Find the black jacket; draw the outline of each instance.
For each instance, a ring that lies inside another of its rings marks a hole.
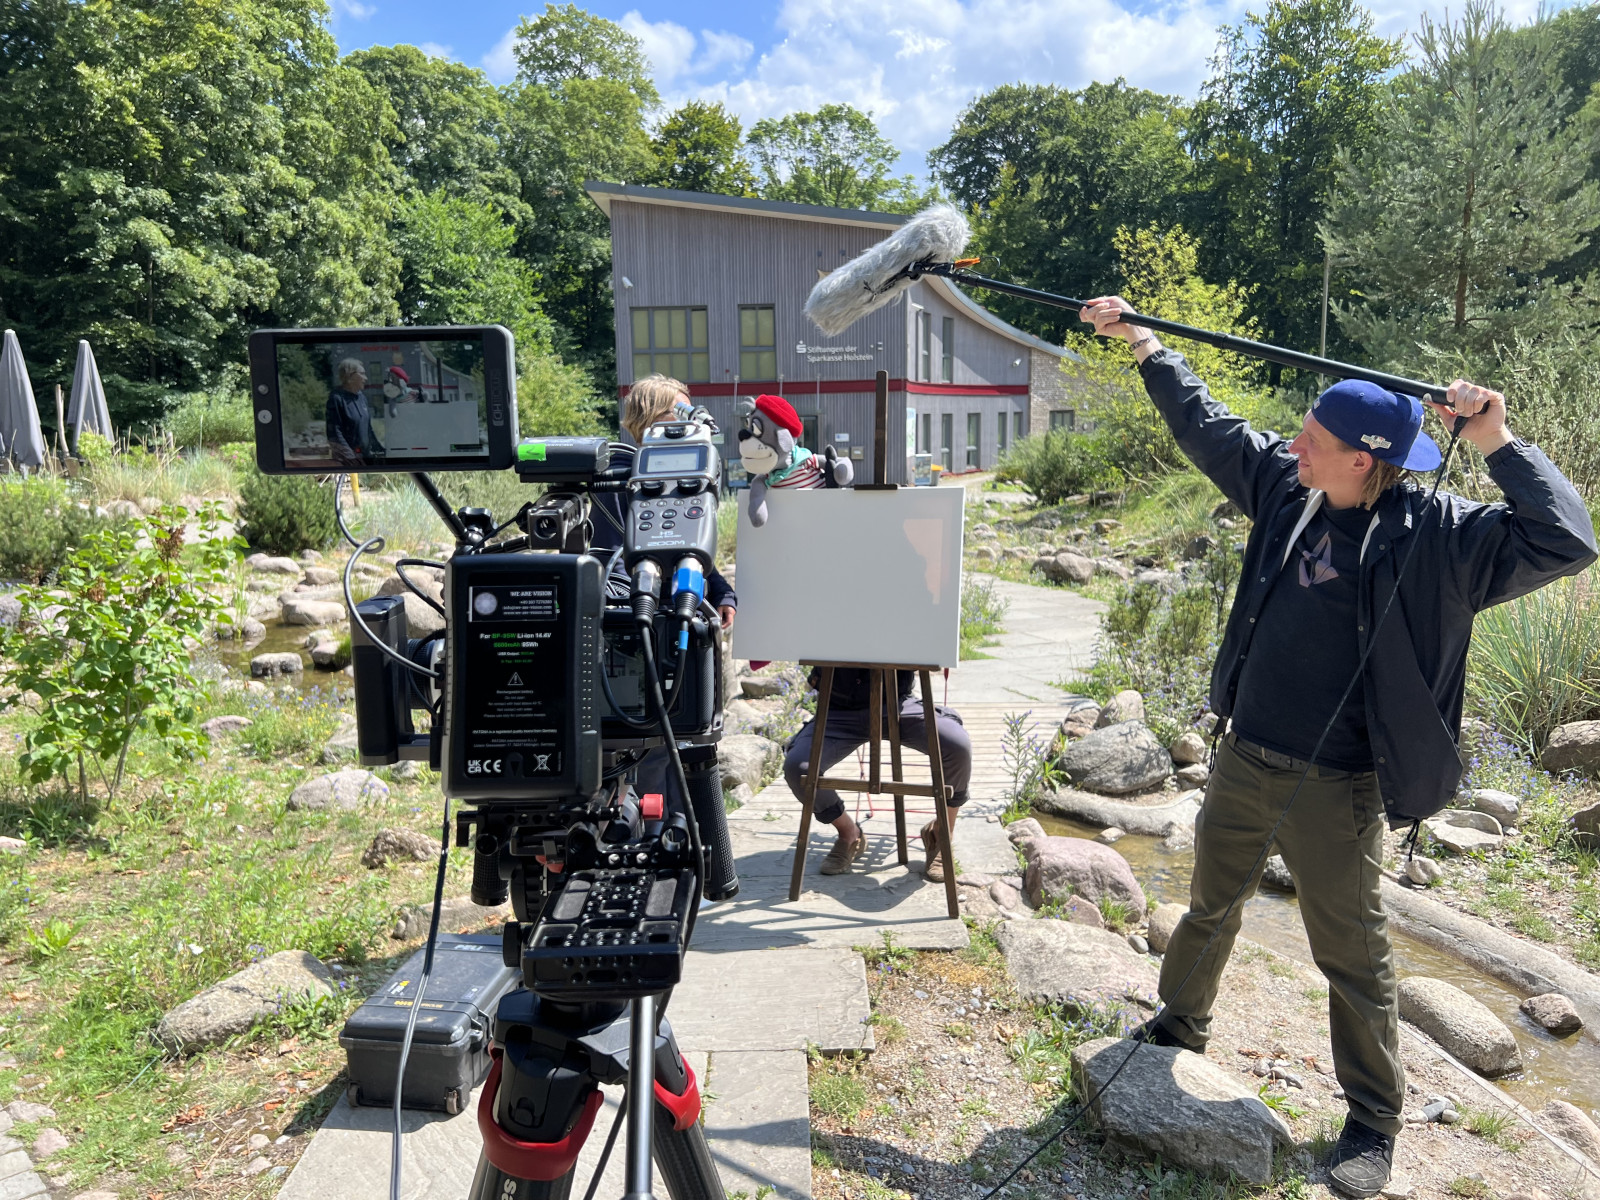
[[[1400,564],[1411,554],[1396,603],[1378,631],[1364,670],[1363,691],[1376,773],[1389,821],[1398,825],[1431,815],[1450,803],[1463,773],[1458,748],[1468,647],[1475,613],[1587,568],[1598,557],[1591,518],[1575,489],[1537,448],[1519,440],[1487,457],[1490,474],[1506,501],[1483,504],[1441,491],[1431,502],[1416,488],[1393,488],[1380,499],[1364,546],[1358,585],[1359,645],[1366,651],[1371,628],[1394,592]],[[1147,389],[1184,453],[1255,523],[1244,553],[1241,580],[1212,675],[1210,702],[1218,716],[1229,716],[1255,622],[1300,523],[1323,496],[1298,482],[1297,461],[1277,434],[1257,432],[1215,400],[1177,352],[1161,349],[1139,366]]]

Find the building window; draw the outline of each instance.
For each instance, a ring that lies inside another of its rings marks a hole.
[[[971,468],[976,468],[980,466],[981,454],[981,437],[982,413],[969,413],[967,419],[966,467]]]
[[[998,415],[996,451],[997,456],[1003,456],[1006,452],[1008,441],[1008,423],[1011,415],[1002,410]]]
[[[944,383],[954,383],[954,373],[953,369],[954,361],[953,349],[955,320],[951,317],[943,317],[941,331],[941,378]]]
[[[1013,421],[1013,443],[1021,440],[1026,435],[1025,426],[1025,416],[1023,412],[1018,411],[1013,413],[1012,417]]]
[[[932,413],[921,413],[920,435],[917,448],[919,453],[932,453]]]
[[[945,413],[940,416],[941,424],[941,439],[940,460],[943,471],[951,471],[953,467],[953,414]]]
[[[819,445],[818,426],[819,418],[817,414],[800,415],[802,430],[799,445],[815,453]]]
[[[747,380],[769,381],[777,379],[775,325],[775,311],[773,306],[744,306],[739,309],[740,325],[740,378]]]
[[[919,311],[917,315],[918,371],[918,378],[923,381],[930,381],[932,377],[931,331],[932,327],[932,315],[925,311]]]
[[[1073,431],[1075,424],[1075,411],[1070,409],[1054,409],[1049,411],[1049,431],[1064,430]]]
[[[703,308],[635,308],[631,309],[633,362],[633,378],[637,380],[653,373],[661,373],[685,382],[708,382],[710,377],[707,341],[707,309]]]

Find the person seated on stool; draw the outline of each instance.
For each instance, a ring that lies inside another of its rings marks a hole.
[[[872,672],[865,669],[837,669],[834,673],[820,770],[824,773],[867,742],[871,734],[870,689]],[[967,801],[972,768],[972,743],[955,710],[935,705],[935,717],[945,780],[953,795],[946,801],[952,827],[959,807]],[[845,874],[865,849],[865,834],[848,813],[838,791],[818,788],[813,813],[818,820],[832,824],[839,835],[835,845],[825,857],[819,870],[825,875]],[[913,694],[917,673],[903,670],[897,673],[901,745],[927,753],[927,738],[921,698]],[[811,760],[815,719],[804,726],[789,745],[784,764],[784,778],[797,797],[803,794],[803,780]],[[923,826],[920,835],[926,855],[925,876],[932,882],[944,880],[936,819]],[[809,683],[819,687],[820,670],[814,669]],[[888,738],[887,711],[882,716],[883,737]]]

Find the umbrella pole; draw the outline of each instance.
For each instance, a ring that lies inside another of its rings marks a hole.
[[[57,421],[56,429],[57,435],[57,442],[61,458],[64,462],[68,456],[62,388],[58,383],[54,389],[55,406]]]

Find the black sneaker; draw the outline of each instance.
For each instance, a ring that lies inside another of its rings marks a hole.
[[[1333,1185],[1344,1195],[1363,1200],[1378,1193],[1389,1182],[1395,1138],[1371,1128],[1352,1118],[1347,1118],[1342,1132],[1329,1160],[1329,1178]]]
[[[1155,1024],[1153,1018],[1128,1031],[1125,1037],[1131,1040],[1138,1041],[1157,1046],[1183,1049],[1203,1054],[1203,1050],[1195,1051],[1162,1026]]]

